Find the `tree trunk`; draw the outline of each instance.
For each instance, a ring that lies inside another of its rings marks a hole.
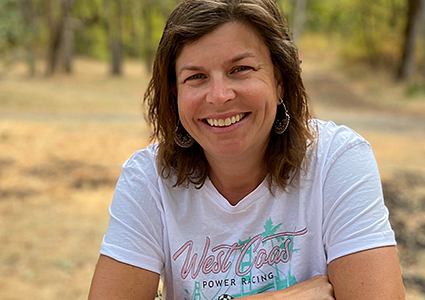
[[[50,39],[48,49],[47,64],[46,75],[49,76],[53,75],[56,71],[57,67],[57,58],[59,50],[62,31],[62,27],[60,24],[58,27],[54,26],[53,25],[50,29]]]
[[[108,24],[109,46],[111,58],[111,74],[115,76],[120,76],[122,73],[122,11],[121,0],[108,0],[107,5],[109,20]]]
[[[24,44],[25,56],[28,67],[28,77],[35,77],[36,73],[36,57],[34,47],[35,40],[34,40],[38,30],[35,18],[35,12],[32,0],[24,0],[20,2],[21,6],[20,9],[24,18],[27,32],[27,38]]]
[[[64,37],[63,37],[65,30],[65,23],[68,17],[70,11],[74,3],[74,0],[62,0],[60,10],[59,18],[55,20],[53,10],[56,8],[52,7],[53,5],[52,0],[49,0],[45,2],[46,4],[46,12],[49,22],[50,39],[47,60],[47,64],[46,75],[48,76],[53,75],[56,71],[58,62],[60,58],[60,53],[61,47],[63,43]]]
[[[27,46],[25,47],[26,57],[26,61],[28,65],[28,76],[31,77],[35,77],[37,72],[36,71],[36,56],[34,51],[31,46]]]
[[[389,26],[394,29],[396,29],[397,18],[397,14],[398,14],[396,2],[395,0],[391,0],[391,5],[392,9],[391,10],[391,15],[389,21]]]
[[[299,38],[302,34],[306,18],[307,2],[307,0],[296,0],[295,3],[294,19],[293,32],[293,36],[295,43]]]
[[[121,75],[122,71],[121,64],[122,66],[121,59],[121,43],[119,39],[113,39],[111,42],[110,48],[111,56],[111,74],[113,75],[117,75],[117,76]]]
[[[408,11],[406,28],[405,33],[405,38],[401,63],[398,72],[398,78],[401,80],[406,80],[410,78],[414,72],[415,64],[416,37],[417,37],[420,24],[421,17],[422,11],[422,4],[423,0],[409,0],[408,5]]]
[[[76,28],[74,20],[69,17],[65,18],[65,24],[63,30],[61,44],[60,54],[60,58],[61,64],[65,73],[70,74],[73,72],[73,62],[75,43],[75,32]]]

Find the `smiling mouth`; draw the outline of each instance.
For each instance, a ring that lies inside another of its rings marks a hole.
[[[209,125],[215,127],[227,127],[236,123],[242,120],[247,114],[248,113],[242,113],[232,117],[224,119],[205,119],[204,121]]]

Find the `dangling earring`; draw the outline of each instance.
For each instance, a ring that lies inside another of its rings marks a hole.
[[[279,112],[279,107],[277,112],[275,121],[273,127],[274,132],[279,135],[284,133],[288,127],[290,122],[290,116],[286,107],[284,103],[283,99],[279,99],[280,104],[283,106],[284,114],[283,112],[284,115],[282,119],[277,115],[281,114]]]
[[[190,134],[186,132],[182,125],[182,129],[183,133],[179,133],[180,122],[179,119],[175,130],[174,140],[176,144],[182,148],[187,148],[191,147],[194,143],[194,140]]]

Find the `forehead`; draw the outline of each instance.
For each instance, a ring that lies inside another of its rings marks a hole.
[[[236,21],[237,22],[226,23],[220,26],[216,29],[206,34],[199,39],[191,43],[184,45],[177,57],[176,64],[176,72],[183,66],[181,65],[189,62],[194,63],[203,63],[208,62],[209,57],[228,59],[238,56],[245,53],[249,53],[253,55],[247,55],[259,59],[270,59],[270,51],[263,41],[261,35],[250,25]]]

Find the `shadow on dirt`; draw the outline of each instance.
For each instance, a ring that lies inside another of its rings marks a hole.
[[[45,194],[50,194],[53,188],[61,187],[70,190],[95,190],[105,188],[114,188],[118,177],[116,173],[106,166],[85,163],[81,161],[67,160],[52,158],[47,162],[27,168],[23,168],[19,170],[18,180],[13,184],[0,186],[0,200],[3,201],[12,199],[21,200],[26,200],[38,195]],[[13,160],[9,159],[0,158],[0,178],[6,178],[12,170],[18,168]],[[26,184],[16,184],[16,182],[26,182]],[[27,183],[32,181],[32,184]]]
[[[70,189],[97,189],[105,186],[114,187],[117,179],[115,174],[112,174],[108,168],[104,166],[93,164],[89,164],[79,161],[68,160],[52,159],[49,163],[41,165],[35,166],[25,171],[27,175],[46,180],[58,180],[65,183]]]

